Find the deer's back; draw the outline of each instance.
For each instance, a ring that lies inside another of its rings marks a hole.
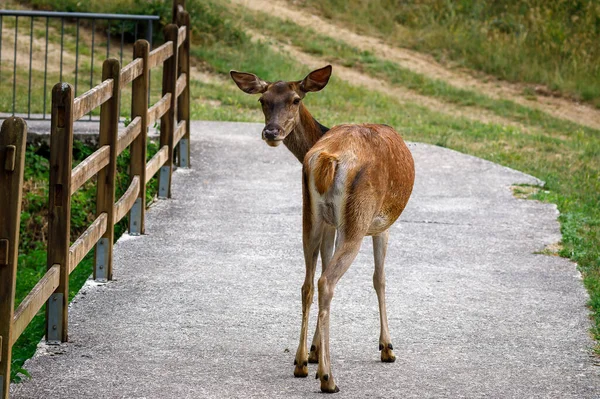
[[[414,182],[414,164],[412,156],[403,140],[395,130],[386,125],[363,124],[359,125],[343,125],[335,126],[312,147],[304,159],[304,168],[307,175],[311,199],[327,223],[337,227],[350,226],[354,229],[367,229],[366,234],[377,234],[387,229],[398,218],[408,202]]]

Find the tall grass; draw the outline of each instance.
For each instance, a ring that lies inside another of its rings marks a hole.
[[[317,11],[325,17],[342,22],[353,30],[385,38],[394,44],[432,53],[438,57],[509,80],[545,84],[551,89],[600,106],[600,3],[596,0],[506,0],[488,1],[466,0],[455,1],[439,0],[359,0],[355,1],[335,0],[303,0],[301,4]]]

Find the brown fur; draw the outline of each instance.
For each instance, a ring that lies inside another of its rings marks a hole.
[[[324,151],[318,155],[314,168],[313,172],[315,180],[316,189],[321,195],[328,191],[332,184],[334,179],[337,157],[328,153]]]
[[[328,174],[324,177],[324,160],[336,159],[337,169],[344,168],[346,172],[346,178],[341,189],[347,193],[345,200],[345,222],[343,226],[335,226],[344,229],[347,236],[368,235],[378,234],[390,227],[397,219],[405,207],[411,194],[414,181],[414,163],[410,152],[397,132],[387,125],[362,124],[364,125],[340,125],[333,128],[311,148],[305,157],[304,165],[309,175],[313,176],[317,190],[321,194],[326,193],[319,184],[323,181],[327,182],[327,189],[333,181],[333,167],[326,170]],[[375,218],[387,221],[378,227],[372,224]],[[316,159],[311,166],[312,158]]]
[[[275,146],[283,142],[303,165],[303,243],[306,273],[302,291],[302,323],[299,346],[296,353],[294,375],[305,378],[308,374],[308,362],[319,362],[317,375],[320,379],[322,392],[338,392],[331,370],[329,343],[329,312],[335,286],[356,257],[364,236],[372,234],[375,265],[373,280],[380,308],[380,334],[379,343],[382,362],[395,362],[387,320],[384,264],[390,227],[398,218],[406,206],[414,184],[414,163],[410,152],[399,134],[389,126],[373,124],[351,125],[339,125],[328,131],[315,120],[301,102],[307,92],[319,91],[326,85],[331,74],[331,66],[312,71],[303,81],[268,83],[252,74],[231,71],[231,75],[239,88],[248,93],[261,93],[261,102],[266,121],[263,136],[268,145]],[[309,355],[306,348],[308,319],[314,291],[314,277],[320,251],[323,271],[318,283],[319,316]],[[337,232],[334,252],[334,239]]]

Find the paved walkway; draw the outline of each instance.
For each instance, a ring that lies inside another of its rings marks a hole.
[[[69,344],[58,347],[41,346],[36,357],[25,365],[34,379],[13,387],[13,398],[290,398],[322,397],[315,379],[294,379],[292,365],[300,328],[301,308],[300,288],[304,271],[301,247],[301,166],[284,147],[273,149],[260,142],[260,124],[192,123],[193,169],[175,172],[172,200],[156,202],[148,213],[147,236],[122,238],[116,246],[114,281],[104,285],[87,284],[72,304]],[[338,285],[332,305],[331,328],[333,372],[342,391],[335,398],[600,398],[600,369],[590,351],[587,297],[574,264],[562,258],[533,254],[560,239],[556,206],[513,198],[509,186],[515,183],[535,183],[537,179],[488,162],[431,145],[411,145],[417,163],[417,179],[413,197],[391,234],[387,265],[387,292],[390,327],[398,360],[393,365],[378,362],[378,307],[371,281],[373,266],[370,240],[366,240],[359,256]],[[317,365],[310,365],[311,376]]]

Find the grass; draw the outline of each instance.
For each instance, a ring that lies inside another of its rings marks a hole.
[[[582,0],[578,1],[562,0],[550,2],[542,0],[524,0],[518,1],[504,0],[489,2],[466,0],[455,2],[443,0],[409,1],[399,2],[391,0],[357,1],[348,2],[343,0],[303,0],[302,7],[310,9],[353,30],[380,37],[392,44],[430,53],[439,59],[446,60],[508,80],[544,84],[550,88],[584,101],[588,101],[600,107],[600,48],[597,44],[600,40],[600,4],[594,0]]]
[[[433,79],[405,68],[400,67],[396,63],[381,59],[367,51],[362,51],[338,40],[318,34],[313,30],[302,27],[288,20],[283,20],[264,13],[235,9],[231,11],[241,23],[240,28],[248,27],[255,30],[259,30],[270,38],[274,38],[284,43],[288,42],[305,52],[319,56],[324,60],[360,70],[373,77],[384,80],[393,86],[405,87],[425,96],[434,97],[449,103],[470,107],[475,107],[487,110],[501,117],[556,133],[581,129],[588,131],[592,130],[548,115],[541,111],[520,105],[510,100],[496,99],[478,92],[457,88],[439,79]]]

